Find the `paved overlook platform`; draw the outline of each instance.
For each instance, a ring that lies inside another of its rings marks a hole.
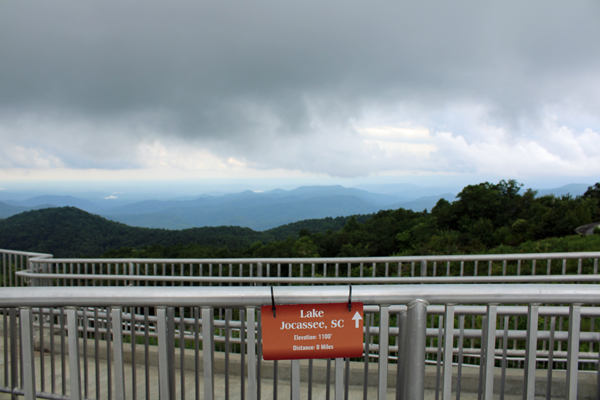
[[[131,362],[131,348],[129,344],[124,347],[125,365],[125,379],[126,395],[128,399],[133,399],[133,374],[136,381],[135,395],[136,399],[146,399],[146,390],[150,393],[149,399],[159,399],[158,374],[158,356],[156,347],[151,347],[148,365],[149,383],[147,388],[145,378],[146,372],[143,347],[136,348],[136,363],[133,369]],[[278,361],[277,389],[273,385],[273,361],[262,361],[261,399],[274,399],[274,390],[278,391],[276,399],[290,399],[291,361]],[[191,351],[184,357],[184,376],[185,384],[183,398],[181,391],[181,375],[179,353],[175,355],[175,363],[178,367],[175,372],[176,392],[176,399],[196,399],[196,390],[199,389],[201,399],[204,398],[204,385],[202,372],[198,378],[198,389],[196,385],[194,366],[195,358]],[[44,384],[47,391],[51,388],[53,375],[55,387],[54,392],[70,396],[69,378],[69,359],[65,356],[64,367],[66,384],[63,391],[63,368],[60,354],[56,353],[54,358],[55,372],[52,376],[51,356],[47,351],[44,355]],[[333,379],[334,361],[331,362],[331,383],[328,388],[326,381],[326,360],[313,360],[313,371],[312,399],[326,399],[328,389],[330,398],[335,399],[335,387]],[[245,378],[243,393],[241,383],[239,354],[230,354],[229,375],[229,399],[240,399],[247,395],[247,381]],[[478,400],[479,369],[463,365],[461,399],[468,400]],[[350,381],[348,399],[364,399],[363,383],[364,363],[350,363]],[[523,370],[509,370],[507,374],[504,400],[522,400]],[[215,399],[226,399],[225,393],[226,377],[224,373],[224,354],[216,352],[214,358],[216,372],[214,376]],[[579,399],[596,399],[596,374],[581,372],[579,376]],[[100,371],[100,399],[107,399],[109,383],[107,372],[106,346],[105,341],[99,350],[100,356],[97,363]],[[426,365],[425,399],[435,400],[436,375],[437,365]],[[96,360],[92,357],[88,357],[89,382],[87,392],[81,393],[88,399],[96,398]],[[565,398],[565,371],[554,371],[552,398]],[[367,398],[373,398],[377,393],[377,363],[370,363],[367,393]],[[301,399],[309,399],[308,386],[308,360],[301,360]],[[536,378],[536,400],[546,399],[546,371],[538,371]],[[390,364],[387,399],[392,400],[396,399],[395,387],[396,381],[396,364]],[[35,351],[36,373],[36,390],[41,391],[42,379],[39,373],[41,364],[40,351]],[[495,398],[500,399],[500,388],[499,383],[501,370],[497,367],[495,375]],[[0,378],[3,382],[5,365],[3,358],[0,362]],[[456,399],[456,371],[454,371],[453,393],[452,397]],[[11,398],[10,394],[0,393],[0,400]],[[94,354],[94,347],[92,342],[88,347],[88,354]],[[80,369],[83,375],[83,358],[80,358]],[[0,339],[0,351],[3,351],[4,341]],[[200,365],[202,365],[202,352],[200,352]],[[55,342],[61,343],[58,335]]]

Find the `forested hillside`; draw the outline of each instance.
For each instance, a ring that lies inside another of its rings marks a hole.
[[[240,227],[213,227],[176,230],[137,228],[110,221],[72,207],[52,208],[27,212],[0,221],[0,248],[50,253],[57,257],[184,257],[301,257],[386,256],[397,254],[455,254],[496,252],[600,250],[600,235],[584,238],[572,235],[577,226],[600,220],[600,183],[596,183],[582,196],[538,196],[531,190],[520,193],[521,186],[515,181],[501,181],[497,184],[485,183],[464,187],[453,203],[443,199],[430,211],[417,212],[401,209],[382,211],[371,215],[305,220],[262,232]]]
[[[94,215],[73,207],[60,207],[25,212],[0,221],[0,248],[53,254],[56,257],[97,257],[110,250],[125,248],[132,249],[141,249],[146,248],[161,249],[160,256],[180,256],[178,249],[184,246],[193,246],[196,252],[201,248],[213,255],[226,253],[248,247],[257,241],[267,242],[284,239],[290,236],[295,236],[303,229],[313,232],[324,232],[328,230],[339,230],[344,226],[349,217],[329,218],[301,221],[262,232],[254,231],[248,228],[234,227],[208,227],[179,230],[156,229],[132,227]],[[358,219],[364,222],[369,216],[363,216]]]
[[[600,234],[585,238],[573,234],[577,226],[600,220],[600,183],[588,189],[584,195],[576,197],[566,195],[558,197],[551,195],[537,197],[535,191],[530,190],[520,193],[521,185],[511,180],[492,184],[488,182],[465,187],[457,196],[457,200],[451,203],[443,199],[430,211],[418,212],[402,209],[381,211],[366,219],[351,216],[341,230],[312,233],[307,229],[299,230],[297,236],[290,235],[287,239],[268,242],[256,241],[251,246],[238,249],[223,248],[219,249],[197,245],[181,245],[174,247],[155,246],[143,249],[127,248],[109,252],[107,256],[156,257],[166,256],[195,257],[324,257],[453,254],[505,252],[600,251]]]

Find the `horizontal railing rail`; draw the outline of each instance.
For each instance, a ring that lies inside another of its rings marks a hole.
[[[267,287],[239,287],[234,290],[228,287],[192,287],[163,287],[157,288],[131,287],[126,290],[116,287],[91,288],[87,287],[30,287],[24,297],[22,288],[6,288],[0,294],[0,307],[70,307],[118,306],[141,307],[155,306],[177,307],[181,306],[232,307],[257,307],[271,303],[271,289]],[[369,305],[378,305],[407,304],[417,298],[432,304],[500,304],[504,303],[517,304],[583,304],[596,305],[600,304],[600,286],[567,284],[563,285],[535,285],[531,284],[515,285],[504,284],[470,285],[453,285],[371,285],[359,286],[352,289],[352,300]],[[336,303],[348,301],[348,288],[343,286],[323,287],[290,287],[275,287],[274,298],[277,303],[284,304]]]

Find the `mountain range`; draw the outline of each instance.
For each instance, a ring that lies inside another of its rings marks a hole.
[[[237,193],[214,196],[204,195],[193,199],[149,200],[126,204],[114,205],[105,199],[84,199],[72,196],[59,196],[47,195],[11,201],[9,193],[2,193],[0,200],[0,218],[5,218],[30,210],[55,207],[74,207],[130,226],[152,228],[177,229],[186,229],[195,227],[236,226],[245,227],[261,231],[302,220],[363,214],[371,214],[381,210],[404,208],[416,211],[430,210],[442,198],[451,201],[455,199],[456,191],[452,192],[447,188],[437,187],[421,187],[414,185],[365,185],[355,188],[348,188],[341,186],[305,186],[290,190],[277,189],[264,192],[245,191]],[[585,184],[572,184],[558,188],[537,191],[539,195],[551,194],[560,195],[568,193],[574,196],[583,194],[589,185]]]

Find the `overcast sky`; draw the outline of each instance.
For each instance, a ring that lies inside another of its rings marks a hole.
[[[574,180],[596,182],[600,176],[600,2],[595,0],[491,1],[383,0],[271,1],[59,0],[0,0],[0,184],[15,181],[242,178],[333,178],[341,180],[390,176],[464,177],[469,179]]]

